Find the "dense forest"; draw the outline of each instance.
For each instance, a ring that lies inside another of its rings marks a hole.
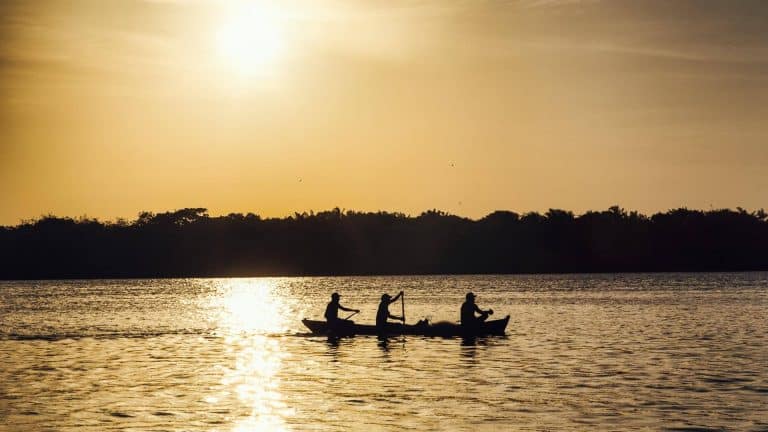
[[[768,270],[768,214],[762,210],[751,212],[742,209],[705,211],[677,209],[648,216],[613,207],[603,211],[592,211],[577,216],[569,211],[551,209],[544,214],[496,211],[477,221],[433,210],[414,217],[398,213],[333,210],[265,220],[251,213],[211,217],[204,208],[190,208],[164,213],[141,213],[135,221],[104,222],[86,217],[76,219],[47,216],[10,227],[0,227],[0,279],[37,279],[60,278],[296,275],[438,274],[572,272],[708,271]]]

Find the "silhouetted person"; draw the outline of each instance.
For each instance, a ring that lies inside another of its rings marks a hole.
[[[401,291],[393,298],[386,294],[381,295],[381,301],[379,305],[376,317],[376,326],[380,332],[385,332],[387,325],[387,320],[390,319],[399,320],[404,322],[404,317],[402,317],[390,314],[388,307],[392,303],[396,301],[403,295],[403,291]]]
[[[353,324],[353,321],[340,319],[338,317],[338,311],[341,310],[351,312],[360,312],[360,310],[343,307],[339,302],[341,295],[335,292],[331,295],[331,300],[327,306],[324,315],[328,324],[331,329],[340,325],[346,325]]]
[[[485,311],[481,310],[475,303],[475,296],[472,292],[466,293],[466,300],[461,307],[461,325],[466,328],[470,328],[478,325],[482,323],[493,313],[492,309]],[[475,313],[481,314],[477,317]]]

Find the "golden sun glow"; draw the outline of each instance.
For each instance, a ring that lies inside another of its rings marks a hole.
[[[222,372],[221,387],[203,399],[213,408],[235,406],[243,407],[231,428],[232,432],[259,431],[279,431],[288,430],[284,420],[296,414],[283,399],[280,376],[284,360],[291,356],[283,350],[277,335],[286,333],[288,321],[293,315],[275,279],[259,278],[231,279],[212,281],[218,288],[217,294],[210,299],[214,312],[212,317],[217,323],[227,345],[227,357],[230,361],[222,363],[217,371]]]
[[[287,306],[282,302],[280,296],[274,294],[275,286],[274,282],[266,279],[233,279],[224,284],[222,297],[218,300],[222,308],[221,325],[234,333],[242,332],[267,334],[280,332],[285,330],[287,311]]]
[[[233,9],[228,19],[224,20],[216,34],[216,46],[218,54],[225,63],[240,74],[251,75],[267,72],[274,64],[283,51],[284,47],[284,36],[280,18],[275,10],[259,4],[249,4]]]

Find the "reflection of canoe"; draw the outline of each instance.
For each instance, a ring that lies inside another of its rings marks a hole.
[[[417,335],[450,337],[455,336],[468,337],[490,335],[503,335],[510,317],[508,316],[503,319],[487,321],[471,328],[465,328],[458,324],[446,322],[432,323],[422,323],[414,325],[388,324],[385,334],[392,335]],[[303,323],[313,334],[345,336],[350,335],[377,335],[381,333],[377,327],[373,325],[356,324],[350,321],[344,321],[331,330],[326,321],[322,321],[303,319]]]

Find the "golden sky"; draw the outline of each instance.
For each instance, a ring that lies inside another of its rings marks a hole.
[[[206,207],[214,214],[251,211],[266,217],[333,208],[400,211],[414,215],[430,207],[477,218],[497,209],[523,211],[563,208],[579,212],[616,205],[649,213],[677,206],[768,208],[768,2],[691,0],[511,0],[507,1],[425,0],[283,0],[279,1],[171,0],[7,0],[0,2],[0,225],[47,214],[131,219],[141,210],[162,211],[185,207]]]

